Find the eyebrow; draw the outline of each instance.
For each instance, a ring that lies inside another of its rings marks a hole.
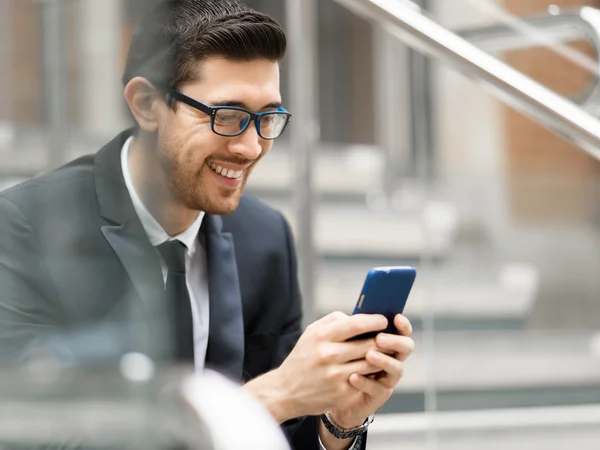
[[[213,107],[220,106],[236,107],[245,109],[251,111],[247,104],[243,102],[234,100],[226,100],[222,101],[211,102]],[[261,108],[261,110],[268,109],[278,109],[282,107],[282,102],[273,102],[268,104]]]

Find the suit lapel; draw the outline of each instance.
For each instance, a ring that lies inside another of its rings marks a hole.
[[[159,260],[149,241],[135,210],[124,180],[121,164],[121,151],[125,142],[131,135],[131,131],[125,131],[96,154],[94,167],[96,191],[100,208],[101,215],[105,221],[102,232],[122,263],[136,290],[143,301],[150,302],[157,293],[165,289],[161,281]]]
[[[204,218],[203,227],[206,237],[210,306],[209,337],[206,362],[207,366],[216,369],[239,381],[242,373],[244,353],[244,330],[242,305],[233,238],[231,233],[222,232],[222,221],[220,217],[208,215]]]
[[[121,134],[97,153],[95,157],[94,171],[96,191],[101,215],[104,220],[101,230],[109,244],[115,252],[141,301],[135,301],[128,305],[131,317],[139,325],[134,337],[138,343],[137,348],[149,348],[152,355],[165,356],[170,350],[171,342],[169,338],[171,333],[166,318],[169,312],[164,303],[164,288],[159,260],[150,242],[136,213],[123,177],[121,163],[121,151],[125,142],[133,132],[129,130]]]
[[[114,226],[103,226],[102,231],[105,237],[117,255],[124,267],[133,285],[143,302],[148,306],[158,294],[165,290],[159,261],[155,254],[154,250],[150,244],[144,241],[141,227],[133,221],[129,221],[122,225]]]

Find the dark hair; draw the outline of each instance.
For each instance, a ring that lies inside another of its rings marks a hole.
[[[125,86],[133,77],[141,76],[156,84],[177,88],[189,81],[194,81],[199,75],[197,71],[198,64],[210,56],[221,56],[236,61],[248,61],[256,59],[265,59],[276,62],[283,58],[286,48],[286,37],[280,24],[269,16],[255,11],[249,7],[235,0],[163,0],[140,20],[133,34],[123,78]]]

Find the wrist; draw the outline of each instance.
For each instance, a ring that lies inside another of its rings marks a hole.
[[[338,426],[345,429],[350,429],[362,426],[368,419],[367,417],[354,417],[351,415],[342,413],[340,410],[332,409],[329,413],[330,417],[335,423]]]
[[[336,449],[345,450],[346,448],[350,448],[350,440],[354,442],[351,447],[355,448],[354,443],[362,442],[362,436],[366,433],[369,426],[373,420],[373,416],[371,416],[359,425],[347,428],[335,422],[330,413],[328,412],[320,416],[320,434],[322,437],[323,429],[325,429],[330,437],[328,441],[330,445],[336,445],[330,449]],[[325,446],[329,450],[330,446]]]
[[[351,438],[345,439],[339,439],[329,432],[322,421],[319,418],[318,432],[321,445],[325,450],[349,450],[352,446],[355,440],[356,439]]]
[[[276,369],[252,380],[245,384],[243,387],[260,401],[267,409],[278,423],[281,424],[302,414],[296,414],[293,400],[285,388],[285,383],[282,382],[280,374]]]

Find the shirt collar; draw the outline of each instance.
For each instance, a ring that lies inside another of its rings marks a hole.
[[[190,227],[181,233],[173,237],[169,236],[159,223],[150,213],[143,204],[136,191],[130,174],[128,154],[135,136],[131,136],[127,140],[124,145],[121,152],[121,162],[124,180],[135,210],[149,239],[151,244],[155,247],[171,240],[178,240],[186,246],[190,255],[195,253],[198,240],[197,238],[205,213],[201,211]]]

